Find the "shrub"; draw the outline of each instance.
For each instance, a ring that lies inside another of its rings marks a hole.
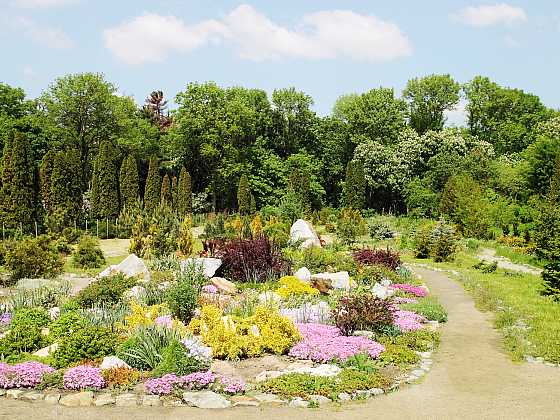
[[[70,228],[72,227],[67,227],[62,230],[62,235],[66,240],[68,243],[73,244],[77,243],[83,233],[80,229]]]
[[[75,252],[72,257],[72,261],[75,266],[81,268],[96,268],[100,267],[106,262],[102,251],[99,246],[99,243],[97,239],[88,235],[83,235]]]
[[[61,314],[49,327],[49,333],[53,338],[58,339],[79,330],[87,325],[87,321],[79,312],[75,311],[69,311]]]
[[[203,363],[188,352],[185,346],[177,340],[172,340],[162,351],[161,356],[161,360],[153,371],[153,376],[161,376],[165,374],[173,373],[179,375],[186,375],[195,372],[201,371],[209,367]]]
[[[26,352],[33,352],[47,345],[48,341],[46,336],[42,334],[42,329],[50,323],[50,318],[45,310],[34,308],[25,308],[17,311],[13,317],[10,325],[10,329],[6,336],[0,340],[0,353],[5,357],[16,357],[19,353]]]
[[[415,253],[417,258],[425,258],[432,257],[437,262],[447,261],[451,259],[458,248],[458,239],[453,227],[443,221],[439,221],[434,227],[432,224],[426,224],[419,227],[416,231],[414,238]]]
[[[87,360],[94,360],[109,355],[113,354],[117,346],[117,336],[108,329],[99,327],[87,326],[62,337],[60,341],[57,349],[53,354],[53,365],[58,368],[64,367],[76,362]]]
[[[109,369],[102,370],[102,376],[108,388],[129,389],[140,381],[141,377],[141,374],[138,370],[126,367],[116,367]]]
[[[236,239],[226,243],[224,247],[222,259],[223,265],[223,270],[236,280],[248,282],[261,282],[273,278],[277,278],[288,271],[288,266],[282,255],[279,248],[265,237],[261,237],[254,239]]]
[[[40,236],[36,238],[26,238],[16,244],[6,252],[5,261],[6,268],[12,272],[12,279],[46,277],[54,277],[60,273],[64,264],[63,260],[53,244],[47,236]]]
[[[419,362],[420,358],[416,352],[405,346],[401,345],[390,344],[386,343],[385,346],[385,351],[380,355],[379,360],[383,365],[395,365],[401,368],[404,368],[408,366],[413,365]]]
[[[405,310],[409,310],[414,312],[424,317],[429,320],[436,321],[441,323],[447,321],[447,312],[443,306],[433,298],[424,298],[415,303],[401,305],[401,309]]]
[[[356,272],[358,265],[354,259],[346,252],[339,252],[331,248],[310,247],[302,250],[291,251],[287,254],[292,263],[294,270],[302,267],[306,267],[312,272],[326,272],[347,271],[352,274]]]
[[[284,247],[288,244],[290,236],[289,235],[290,226],[286,224],[281,222],[275,217],[271,217],[266,223],[263,228],[263,232],[266,237],[272,242],[276,245],[280,247]]]
[[[35,387],[39,390],[54,389],[60,389],[64,387],[63,379],[64,371],[60,370],[50,372],[46,372],[43,374],[41,383]]]
[[[357,273],[354,277],[354,279],[358,285],[367,286],[371,286],[376,283],[380,283],[385,280],[390,280],[391,282],[395,282],[400,281],[401,278],[398,273],[394,271],[383,265],[373,265],[369,266],[365,266],[360,268]]]
[[[433,350],[439,343],[440,338],[439,333],[425,329],[422,329],[414,331],[406,332],[397,336],[384,336],[379,339],[384,345],[391,344],[408,347],[410,349],[414,351],[424,352]]]
[[[194,238],[191,230],[192,226],[192,221],[190,216],[185,216],[181,225],[177,242],[177,248],[181,255],[185,256],[189,256],[193,254],[194,250]]]
[[[556,259],[546,264],[542,273],[542,278],[544,286],[544,294],[548,295],[552,295],[555,300],[560,300],[560,260]]]
[[[388,224],[381,221],[375,221],[368,225],[368,231],[370,236],[374,239],[380,240],[394,238],[394,233]]]
[[[413,240],[413,244],[416,258],[429,258],[431,251],[431,231],[433,227],[433,223],[426,223],[419,226],[416,230],[414,234]]]
[[[161,205],[148,215],[138,215],[135,223],[132,229],[132,234],[129,251],[143,258],[159,257],[174,252],[177,247],[177,240],[179,233],[180,223],[172,209],[169,206]]]
[[[309,284],[300,280],[293,276],[286,276],[279,280],[280,287],[277,289],[277,293],[284,298],[301,295],[319,295],[320,292]]]
[[[353,258],[361,264],[368,265],[383,265],[395,271],[401,263],[399,254],[387,248],[386,250],[380,249],[363,249],[353,252]]]
[[[64,388],[71,390],[96,389],[97,390],[104,388],[106,384],[101,372],[100,368],[85,365],[83,366],[78,366],[68,369],[64,374],[63,378]]]
[[[390,300],[381,299],[371,294],[355,294],[341,297],[332,313],[336,325],[344,335],[350,335],[357,330],[361,330],[378,331],[381,327],[392,325],[393,319]]]
[[[201,286],[198,279],[201,274],[195,274],[196,277],[185,273],[182,273],[174,284],[167,290],[166,299],[167,305],[174,316],[184,322],[188,322],[192,317],[196,307]]]
[[[375,388],[387,389],[390,385],[390,381],[384,376],[378,373],[368,373],[353,369],[345,369],[340,373],[338,378],[340,382],[336,391],[350,393],[360,390],[367,390]]]
[[[495,261],[491,263],[487,263],[483,261],[481,261],[478,263],[473,265],[473,268],[477,269],[486,274],[495,273],[498,267],[497,262]]]
[[[124,292],[134,286],[137,280],[132,277],[126,277],[124,274],[120,273],[110,276],[101,278],[93,282],[84,289],[79,292],[77,296],[78,301],[82,307],[90,307],[96,304],[114,304],[119,302],[122,298]]]
[[[356,238],[367,233],[367,225],[359,210],[355,210],[347,208],[341,211],[340,216],[337,222],[337,235],[342,242],[348,244],[355,242]]]

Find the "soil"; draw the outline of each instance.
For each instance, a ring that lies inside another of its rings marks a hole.
[[[501,418],[508,419],[560,419],[560,369],[540,364],[514,364],[502,348],[500,335],[492,326],[489,317],[475,309],[473,302],[460,285],[442,273],[423,269],[415,269],[449,311],[449,322],[442,327],[442,345],[434,355],[434,365],[422,383],[404,388],[393,394],[374,398],[365,402],[358,402],[318,409],[293,409],[285,407],[252,407],[210,411],[184,407],[169,408],[137,407],[68,408],[40,403],[33,403],[2,399],[0,403],[0,418],[4,419],[105,419],[203,419],[207,420],[248,419],[367,419],[432,419],[436,418],[471,419]]]

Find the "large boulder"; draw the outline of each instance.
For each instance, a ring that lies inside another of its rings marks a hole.
[[[124,361],[116,356],[105,356],[100,366],[102,370],[117,368],[130,368],[130,366]]]
[[[290,243],[294,243],[301,242],[300,248],[308,248],[314,246],[321,247],[321,243],[319,238],[312,225],[308,222],[302,219],[298,219],[290,228]]]
[[[222,264],[222,260],[217,258],[199,257],[201,258],[188,258],[181,261],[181,269],[184,270],[193,265],[198,267],[203,270],[204,274],[207,278],[212,278],[215,274]]]
[[[214,277],[210,279],[210,283],[217,288],[219,293],[224,294],[236,294],[237,292],[237,287],[234,283],[229,281],[224,278],[218,277]]]
[[[322,293],[328,293],[332,289],[340,289],[349,290],[351,287],[350,277],[348,272],[342,271],[343,272],[329,273],[321,273],[315,274],[311,276],[311,284],[316,288]]]
[[[216,393],[212,391],[197,391],[193,392],[183,392],[183,401],[189,405],[192,406],[205,409],[221,409],[231,407],[231,402],[221,395]]]
[[[116,274],[121,273],[128,277],[142,276],[145,282],[150,280],[150,273],[146,265],[142,259],[138,257],[134,254],[131,254],[123,260],[120,264],[111,266],[102,271],[102,272],[97,276],[101,278],[110,276]]]
[[[301,281],[309,283],[311,280],[311,272],[306,267],[302,267],[295,272],[294,275],[297,278]]]

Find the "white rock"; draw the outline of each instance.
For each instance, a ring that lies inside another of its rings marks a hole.
[[[144,287],[140,286],[137,285],[126,291],[125,290],[124,297],[127,298],[132,299],[136,299],[143,295],[144,294],[146,290]]]
[[[43,357],[47,357],[57,349],[59,345],[56,342],[52,344],[37,351],[33,353],[34,356]]]
[[[146,265],[142,259],[138,257],[134,254],[131,254],[123,260],[120,264],[111,266],[102,271],[97,277],[101,278],[116,274],[121,273],[128,277],[132,277],[142,275],[145,281],[150,281],[150,274],[148,269]]]
[[[237,286],[232,282],[220,277],[213,277],[210,279],[210,283],[218,289],[219,293],[228,294],[236,294],[237,292]]]
[[[372,331],[359,330],[358,331],[354,331],[353,335],[356,336],[360,336],[365,337],[372,340],[375,338],[375,333],[371,332]]]
[[[60,315],[60,308],[58,307],[52,307],[54,308],[50,308],[48,312],[50,319],[53,320],[57,319]]]
[[[384,394],[384,390],[380,388],[373,388],[369,390],[371,394],[372,395],[376,396]]]
[[[201,391],[199,392],[187,392],[183,393],[183,400],[189,405],[201,408],[210,409],[214,409],[227,408],[231,406],[230,401],[218,394],[212,391]]]
[[[259,303],[266,305],[275,304],[276,304],[282,301],[282,297],[278,294],[275,292],[271,291],[267,291],[259,294],[258,297]]]
[[[94,393],[91,391],[83,391],[85,392],[80,392],[66,395],[61,397],[59,401],[60,405],[71,407],[79,407],[92,406],[94,398]]]
[[[302,241],[300,248],[308,248],[312,246],[316,246],[321,247],[321,243],[317,234],[310,223],[302,219],[298,219],[290,228],[290,243],[295,243],[299,241]]]
[[[97,406],[105,406],[115,404],[116,398],[112,395],[109,393],[104,393],[97,395],[94,401],[94,405]]]
[[[100,366],[101,369],[104,370],[108,369],[124,367],[126,368],[130,368],[130,367],[126,362],[119,358],[115,356],[105,356]]]
[[[263,371],[256,376],[255,379],[256,382],[263,382],[270,379],[274,379],[279,377],[283,375],[284,373],[280,371]]]
[[[295,398],[290,401],[288,406],[292,408],[306,408],[309,406],[309,402],[302,399],[303,398],[298,397],[296,398]]]
[[[201,257],[199,258],[188,258],[181,261],[181,269],[184,270],[188,267],[194,264],[195,265],[203,270],[205,276],[210,279],[214,276],[216,272],[222,264],[222,260],[217,258],[209,258]]]
[[[330,377],[334,377],[338,375],[342,369],[336,365],[328,364],[322,364],[316,367],[306,366],[287,368],[282,374],[294,373],[298,373],[309,374],[313,376]]]
[[[351,395],[347,393],[339,393],[338,395],[338,399],[341,401],[350,401],[351,399]]]
[[[308,283],[311,281],[311,273],[306,267],[302,267],[294,273],[294,276],[300,280]]]
[[[384,281],[380,282],[382,283],[377,283],[373,286],[371,290],[373,294],[377,297],[381,299],[386,299],[392,296],[393,296],[396,291],[393,289],[389,288],[390,284],[390,280],[388,284]]]
[[[321,406],[329,404],[332,402],[330,399],[324,396],[320,395],[311,395],[309,398],[310,401],[315,403],[319,406]]]
[[[311,278],[313,280],[320,280],[329,283],[332,288],[339,289],[349,290],[351,288],[349,272],[345,271],[341,272],[331,273],[320,273],[312,275]]]

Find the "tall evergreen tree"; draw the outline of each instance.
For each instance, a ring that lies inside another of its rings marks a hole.
[[[139,195],[139,177],[137,163],[135,157],[130,153],[123,161],[121,165],[119,177],[120,193],[121,202],[122,206],[131,209],[136,205]]]
[[[250,214],[251,207],[251,192],[250,190],[247,176],[245,174],[241,176],[239,183],[237,195],[238,210],[241,215],[246,215]]]
[[[56,153],[52,148],[43,156],[41,163],[39,174],[40,194],[42,204],[45,211],[50,212],[52,209],[51,184],[51,179]]]
[[[542,273],[542,277],[544,288],[543,293],[547,295],[552,295],[555,300],[560,300],[560,220],[559,216],[560,210],[560,157],[556,159],[555,172],[551,179],[549,191],[545,201],[542,205],[540,215],[537,221],[536,237],[537,255],[544,259],[548,260]]]
[[[160,203],[161,183],[162,185],[161,177],[159,173],[159,162],[157,156],[152,156],[149,162],[149,166],[145,189],[144,198],[144,207],[147,212],[151,213],[158,208]]]
[[[359,161],[349,161],[347,166],[346,176],[343,193],[343,205],[346,207],[359,210],[363,208],[365,204],[365,193],[366,185],[363,164]]]
[[[94,165],[94,175],[92,181],[92,191],[91,196],[92,214],[97,218],[113,218],[118,216],[120,207],[119,203],[116,150],[110,141],[104,141],[101,145],[97,158]]]
[[[172,201],[172,207],[173,209],[177,209],[177,203],[178,185],[177,186],[178,181],[177,178],[174,174],[171,179],[171,183]]]
[[[6,142],[4,149],[4,155],[2,161],[2,187],[0,191],[0,199],[2,211],[2,218],[8,227],[16,228],[20,226],[27,231],[31,231],[35,212],[35,207],[34,172],[33,161],[27,140],[24,135],[18,132],[12,132]]]
[[[171,184],[170,178],[168,174],[165,174],[163,178],[162,184],[161,187],[161,203],[172,208],[173,206],[173,202]]]
[[[79,220],[82,213],[83,199],[80,179],[82,172],[80,153],[77,149],[68,149],[70,150],[57,152],[53,160],[53,167],[51,175],[51,194],[52,210],[47,216],[50,229],[60,231],[65,227],[70,226]]]
[[[289,183],[288,187],[294,192],[301,207],[305,215],[308,216],[311,211],[311,206],[310,177],[308,173],[297,167],[289,177]]]
[[[180,217],[184,217],[192,212],[192,193],[191,176],[184,166],[180,172],[178,188],[177,197],[177,206],[178,212]]]

